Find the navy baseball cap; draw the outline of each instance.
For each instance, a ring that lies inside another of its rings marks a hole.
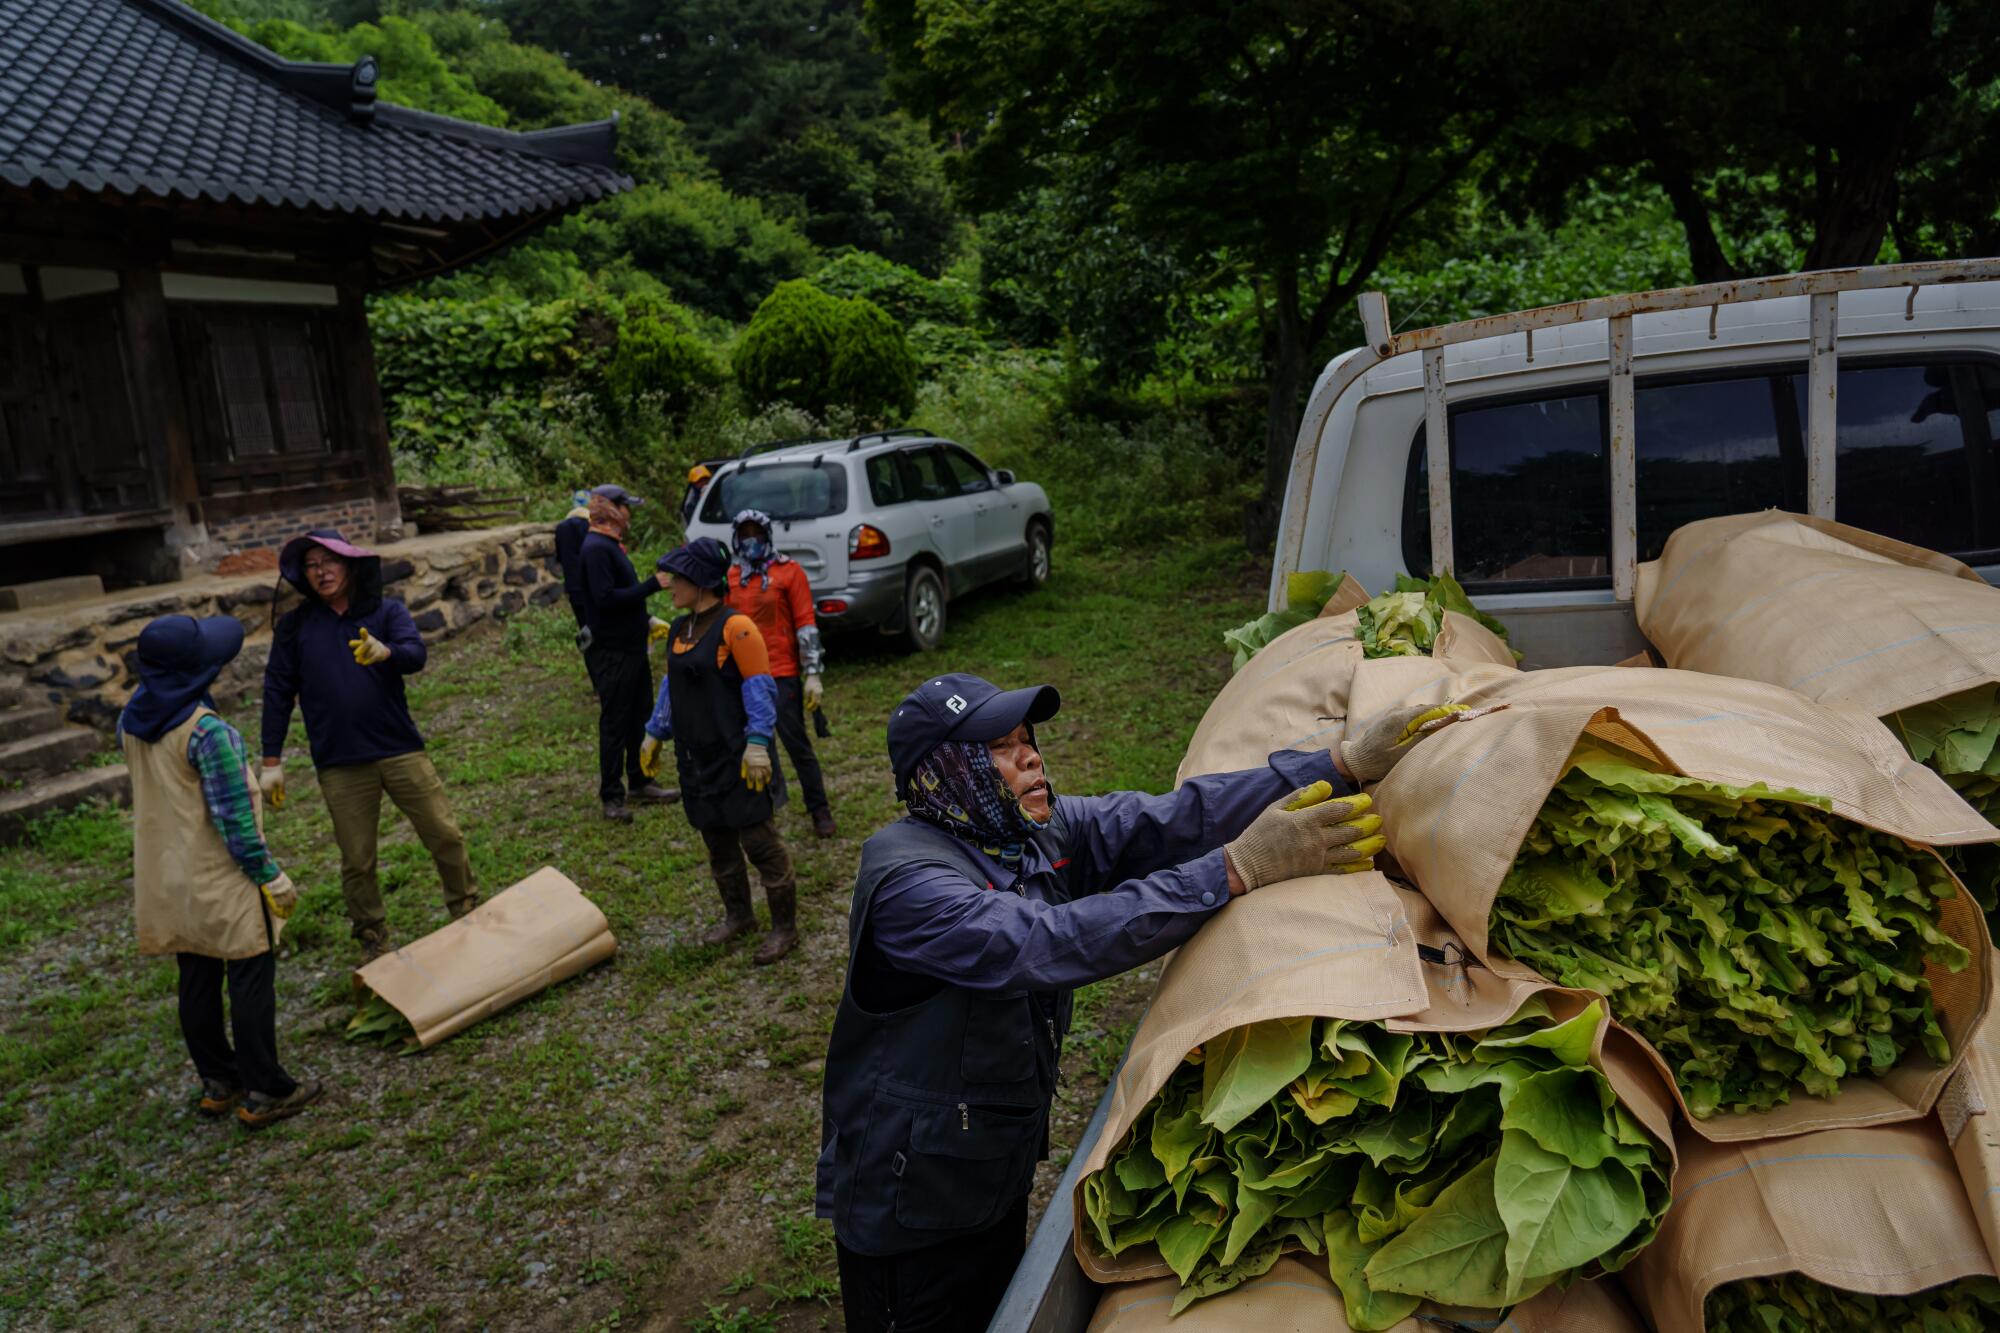
[[[1056,688],[1047,685],[1004,691],[976,675],[953,673],[929,679],[906,696],[893,712],[888,725],[888,749],[899,792],[918,764],[945,740],[992,741],[1008,734],[1023,723],[1038,724],[1057,715],[1061,698]]]
[[[605,484],[594,487],[590,493],[595,496],[602,497],[629,508],[637,507],[645,504],[644,500],[627,492],[622,486],[615,484]]]

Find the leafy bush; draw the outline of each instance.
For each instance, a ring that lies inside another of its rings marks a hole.
[[[891,316],[871,302],[858,298],[842,301],[835,346],[827,378],[830,401],[845,404],[864,416],[880,418],[907,416],[915,403],[916,365],[901,328]]]
[[[951,277],[931,279],[911,268],[869,252],[850,249],[835,256],[813,274],[812,284],[835,297],[867,299],[907,326],[922,321],[945,325],[971,325],[975,318],[975,295],[966,284]]]
[[[720,186],[706,180],[682,180],[670,186],[644,185],[597,206],[588,217],[567,220],[547,234],[547,243],[575,249],[586,270],[613,263],[623,256],[663,280],[677,299],[701,310],[732,320],[744,319],[773,286],[806,273],[816,255],[811,243],[790,223],[772,216],[756,201],[731,195]]]
[[[630,317],[619,330],[617,352],[606,375],[607,385],[616,402],[628,405],[643,396],[656,396],[667,416],[683,416],[695,399],[720,387],[724,381],[723,369],[704,343],[689,332],[650,314]]]
[[[866,300],[833,298],[810,282],[794,281],[780,284],[760,306],[734,351],[734,370],[745,397],[754,404],[787,403],[819,414],[838,404],[867,417],[907,414],[915,399],[916,367],[900,328],[887,313]]]

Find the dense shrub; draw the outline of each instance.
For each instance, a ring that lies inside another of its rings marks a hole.
[[[906,417],[914,406],[917,367],[901,328],[889,314],[869,301],[857,298],[840,302],[840,319],[827,379],[829,401],[849,406],[862,415],[875,418]]]
[[[828,379],[843,318],[843,302],[803,280],[780,283],[757,309],[734,351],[733,368],[746,399],[753,404],[788,403],[813,411],[821,411],[832,401]]]
[[[803,274],[815,259],[814,246],[789,222],[770,216],[757,201],[734,196],[710,181],[686,180],[667,187],[646,184],[595,207],[588,218],[564,222],[549,233],[546,242],[575,249],[586,270],[615,262],[621,257],[658,276],[682,303],[733,321],[745,318],[774,285]]]
[[[881,308],[906,326],[921,322],[949,325],[971,325],[975,320],[976,298],[970,287],[953,277],[934,279],[876,254],[850,249],[835,256],[811,275],[813,284],[831,295],[844,298],[862,298]]]
[[[643,397],[654,397],[669,417],[682,417],[698,398],[717,389],[724,381],[723,369],[705,344],[691,332],[652,314],[630,316],[619,329],[617,350],[605,378],[614,402],[628,408]]]

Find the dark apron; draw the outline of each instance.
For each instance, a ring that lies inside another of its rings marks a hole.
[[[742,829],[768,821],[784,798],[782,776],[774,768],[772,785],[762,793],[750,791],[741,778],[741,761],[747,737],[747,718],[741,691],[743,677],[731,656],[718,665],[723,629],[731,614],[726,607],[719,610],[695,647],[668,653],[667,674],[674,745],[683,809],[695,830]],[[684,615],[673,622],[670,646],[678,646],[692,617]]]

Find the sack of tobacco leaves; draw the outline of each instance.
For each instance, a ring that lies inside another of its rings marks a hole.
[[[1781,1141],[1714,1143],[1683,1133],[1673,1202],[1654,1242],[1620,1277],[1656,1333],[1985,1333],[2000,1326],[2000,1287],[1947,1150],[1933,1120],[1870,1128],[1825,1131]]]
[[[1322,1261],[1304,1253],[1280,1257],[1269,1271],[1214,1299],[1200,1301],[1174,1314],[1180,1292],[1178,1280],[1170,1277],[1106,1287],[1086,1333],[1309,1333],[1356,1333],[1345,1314],[1343,1299]],[[1503,1333],[1646,1333],[1616,1277],[1547,1290],[1509,1311]],[[1497,1327],[1492,1312],[1463,1308],[1430,1307],[1421,1318],[1413,1315],[1389,1326],[1388,1333],[1487,1333]]]
[[[1959,1169],[1959,1175],[1990,1256],[2000,1269],[2000,1012],[1990,1010],[1970,1039],[1966,1056],[1941,1095],[1936,1108],[1937,1119]]]
[[[1355,672],[1350,711],[1357,723],[1404,703],[1505,704],[1505,709],[1441,731],[1415,748],[1373,792],[1391,854],[1480,959],[1510,958],[1561,984],[1604,994],[1614,1016],[1650,1043],[1700,1134],[1728,1140],[1908,1119],[1927,1114],[1988,1005],[1991,964],[1984,919],[1931,847],[2000,838],[1935,774],[1911,762],[1876,721],[1758,682],[1647,668],[1577,668],[1526,673],[1407,659],[1364,663]]]
[[[1231,905],[1170,959],[1116,1082],[1105,1128],[1084,1159],[1074,1200],[1076,1256],[1092,1279],[1115,1283],[1172,1275],[1174,1313],[1229,1292],[1295,1253],[1323,1264],[1352,1330],[1374,1333],[1449,1306],[1493,1314],[1624,1265],[1650,1238],[1668,1201],[1674,1166],[1668,1094],[1637,1041],[1608,1019],[1597,997],[1552,986],[1524,971],[1477,967],[1426,902],[1373,872],[1272,885]]]
[[[1641,629],[1670,666],[1781,684],[1811,698],[1880,717],[1915,759],[1936,771],[1990,822],[2000,820],[2000,593],[1968,566],[1950,557],[1832,521],[1773,511],[1689,523],[1670,537],[1659,560],[1640,566],[1634,609]],[[2000,848],[1989,844],[1950,849],[1947,859],[1993,922],[2000,918]]]
[[[1311,586],[1333,589],[1316,617],[1303,618],[1248,653],[1239,639],[1230,640],[1240,657],[1233,677],[1214,698],[1189,743],[1177,779],[1262,766],[1273,750],[1324,747],[1338,741],[1344,728],[1349,681],[1355,664],[1373,657],[1424,656],[1512,666],[1516,659],[1499,622],[1477,611],[1448,574],[1431,581],[1398,576],[1398,590],[1371,599],[1351,575],[1333,575]]]

